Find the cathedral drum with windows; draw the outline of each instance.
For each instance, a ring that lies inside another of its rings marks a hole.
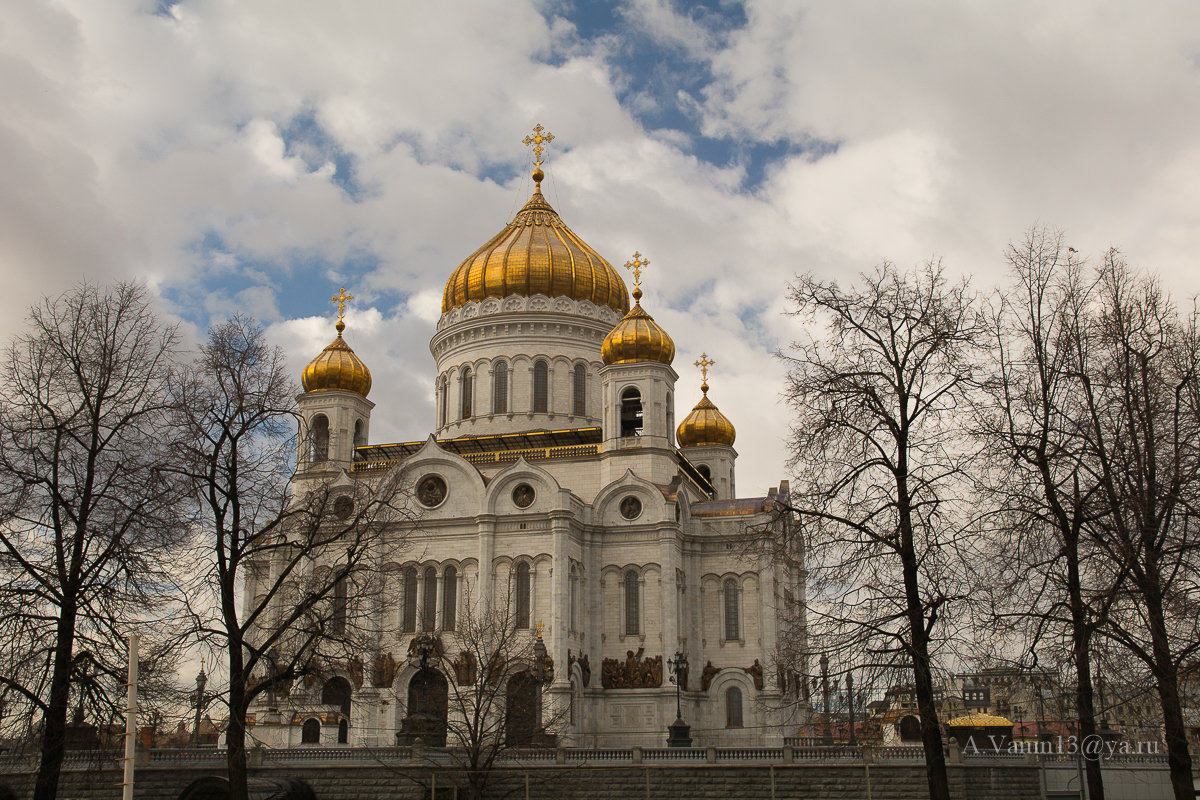
[[[374,648],[273,700],[280,714],[257,713],[252,735],[268,747],[309,743],[378,746],[396,743],[421,720],[430,721],[425,743],[442,744],[447,716],[447,687],[475,669],[434,671],[408,656],[415,641],[430,636],[451,652],[467,615],[501,607],[520,636],[540,637],[556,669],[536,712],[559,745],[584,747],[663,746],[677,707],[668,660],[684,653],[689,666],[681,676],[681,709],[696,746],[779,746],[807,716],[797,665],[780,655],[803,651],[804,579],[799,553],[778,556],[788,545],[787,482],[759,497],[734,497],[735,428],[708,398],[708,355],[701,357],[701,399],[676,427],[675,343],[641,306],[640,278],[648,262],[638,253],[626,264],[634,276],[633,301],[619,272],[563,223],[542,194],[540,151],[532,196],[506,227],[462,262],[446,282],[440,319],[429,347],[436,362],[434,431],[424,442],[369,444],[371,374],[344,339],[340,314],[334,341],[305,368],[300,403],[303,431],[295,491],[307,481],[374,482],[400,475],[421,514],[415,531],[408,531],[408,562],[380,565],[393,573]],[[506,686],[509,718],[531,703],[527,685],[514,679]]]

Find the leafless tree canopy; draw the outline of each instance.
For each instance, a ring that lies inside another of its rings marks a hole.
[[[107,724],[113,717],[124,673],[124,642],[134,624],[152,619],[156,610],[173,597],[170,570],[183,530],[179,516],[180,484],[164,466],[171,457],[172,437],[168,419],[167,380],[177,340],[176,329],[162,326],[149,307],[142,287],[124,283],[107,290],[86,284],[32,309],[26,330],[9,347],[0,388],[0,564],[0,636],[5,644],[0,682],[14,721],[41,719],[42,759],[34,796],[40,800],[55,796],[69,703],[74,699],[93,723]]]
[[[804,532],[810,572],[810,622],[815,640],[853,660],[866,664],[903,664],[913,673],[929,770],[931,797],[948,797],[941,741],[931,682],[931,653],[946,636],[947,607],[969,596],[969,587],[961,585],[964,531],[964,463],[971,453],[963,436],[961,415],[981,334],[980,320],[966,285],[948,285],[937,263],[908,274],[886,263],[848,289],[807,276],[800,278],[790,294],[797,311],[814,332],[809,340],[795,344],[786,358],[791,367],[787,396],[796,413],[792,439],[796,480],[791,502]]]
[[[403,545],[414,520],[406,496],[388,477],[371,484],[349,478],[338,470],[294,476],[298,419],[295,406],[296,387],[288,377],[281,351],[267,345],[262,329],[248,319],[238,317],[214,327],[193,368],[182,373],[174,383],[175,410],[187,435],[179,463],[196,506],[195,580],[186,594],[196,636],[222,652],[228,673],[226,738],[232,798],[246,797],[246,715],[252,701],[261,693],[287,693],[297,680],[321,675],[332,666],[345,666],[375,646],[383,607],[384,566]]]

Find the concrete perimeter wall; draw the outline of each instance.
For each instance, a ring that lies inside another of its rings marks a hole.
[[[496,769],[488,797],[530,798],[534,800],[734,800],[746,798],[791,798],[795,800],[924,800],[928,793],[923,765],[840,765],[807,763],[766,765],[641,765],[598,767],[585,764]],[[434,782],[438,786],[437,800],[455,797],[449,787],[466,785],[464,775],[448,769],[377,765],[288,766],[257,766],[250,771],[255,780],[283,783],[296,778],[309,784],[318,800],[424,800]],[[1039,766],[1024,764],[949,765],[952,796],[958,800],[1041,800]],[[138,768],[135,797],[147,800],[175,800],[195,779],[222,774],[218,768],[149,765]],[[119,800],[121,775],[115,768],[95,766],[64,771],[57,800]],[[33,775],[25,772],[0,776],[0,783],[22,799],[30,796]]]

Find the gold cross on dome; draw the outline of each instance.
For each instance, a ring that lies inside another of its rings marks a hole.
[[[331,302],[336,303],[338,308],[338,322],[343,322],[344,310],[346,302],[353,299],[353,295],[347,293],[346,289],[343,285],[338,294],[330,298]]]
[[[543,626],[543,622],[539,619],[536,625],[536,634],[538,638],[542,638]]]
[[[709,359],[706,353],[702,353],[700,360],[694,362],[695,366],[700,367],[702,372],[702,383],[707,385],[707,378],[708,368],[715,365],[715,361]]]
[[[635,251],[631,260],[625,263],[624,267],[631,270],[634,276],[635,282],[635,290],[640,291],[640,277],[641,273],[650,263],[648,259],[644,259],[639,252]]]
[[[523,143],[527,146],[532,146],[535,157],[535,168],[540,169],[542,164],[542,155],[544,151],[543,145],[548,143],[554,140],[554,135],[548,132],[543,133],[544,129],[540,123],[535,125],[533,135],[524,137]]]

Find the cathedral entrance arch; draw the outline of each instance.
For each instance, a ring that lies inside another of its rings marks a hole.
[[[427,746],[446,747],[448,711],[448,684],[444,675],[436,669],[425,667],[415,673],[409,683],[408,698],[408,713],[402,724],[402,731],[396,735],[399,742],[410,743],[417,737],[421,738]]]
[[[321,703],[325,705],[333,705],[338,707],[343,716],[348,718],[350,714],[352,691],[349,682],[344,678],[339,676],[326,681],[322,689]]]
[[[323,686],[321,700],[322,704],[336,706],[339,710],[342,717],[339,721],[338,734],[338,744],[348,744],[348,722],[350,715],[352,690],[349,683],[345,678],[338,676],[327,681]]]
[[[506,743],[510,746],[532,746],[537,733],[539,720],[539,686],[533,675],[526,670],[512,676],[508,681],[506,688]]]

